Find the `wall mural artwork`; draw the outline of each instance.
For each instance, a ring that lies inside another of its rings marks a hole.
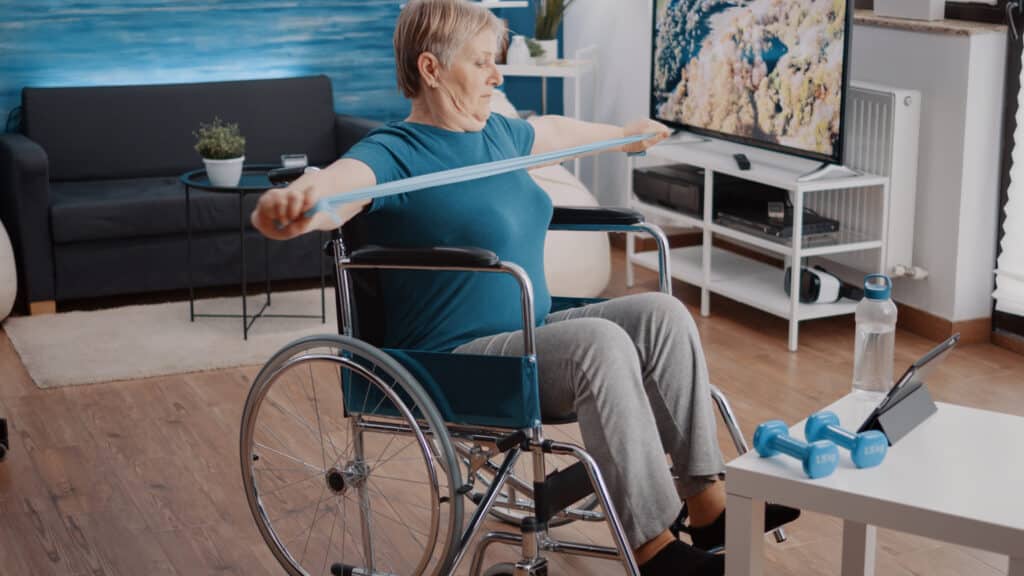
[[[35,0],[0,0],[0,121],[19,104],[23,86],[78,86],[146,84],[269,78],[326,73],[333,81],[336,111],[381,120],[401,119],[408,113],[408,104],[397,90],[393,65],[392,32],[401,4],[400,0]]]

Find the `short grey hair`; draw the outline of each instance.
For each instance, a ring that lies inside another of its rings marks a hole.
[[[418,66],[419,56],[426,51],[433,54],[444,67],[448,67],[456,54],[466,42],[487,29],[493,31],[498,39],[497,50],[504,44],[506,36],[506,25],[488,9],[479,4],[465,0],[410,0],[402,9],[397,22],[393,39],[398,87],[406,97],[413,98],[419,95],[422,87]]]

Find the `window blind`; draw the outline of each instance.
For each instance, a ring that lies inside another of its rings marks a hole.
[[[1011,157],[1010,182],[1007,193],[1008,198],[1004,210],[1003,236],[1000,243],[1001,251],[997,261],[996,280],[996,289],[993,296],[996,301],[996,310],[1019,316],[1024,316],[1024,98],[1024,67],[1022,67],[1021,78],[1021,89],[1019,93],[1013,149]]]

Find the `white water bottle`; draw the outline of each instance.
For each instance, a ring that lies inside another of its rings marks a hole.
[[[897,309],[891,298],[892,283],[888,276],[879,274],[865,276],[864,285],[864,297],[857,306],[855,315],[856,327],[854,358],[853,393],[868,401],[880,401],[893,385],[893,372],[895,333],[897,318]]]

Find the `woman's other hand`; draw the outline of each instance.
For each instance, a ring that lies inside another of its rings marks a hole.
[[[634,136],[649,133],[653,133],[657,136],[641,141],[623,146],[621,150],[628,153],[639,153],[644,151],[667,138],[671,135],[671,130],[667,127],[659,122],[648,119],[643,119],[628,123],[623,129],[625,137]]]

